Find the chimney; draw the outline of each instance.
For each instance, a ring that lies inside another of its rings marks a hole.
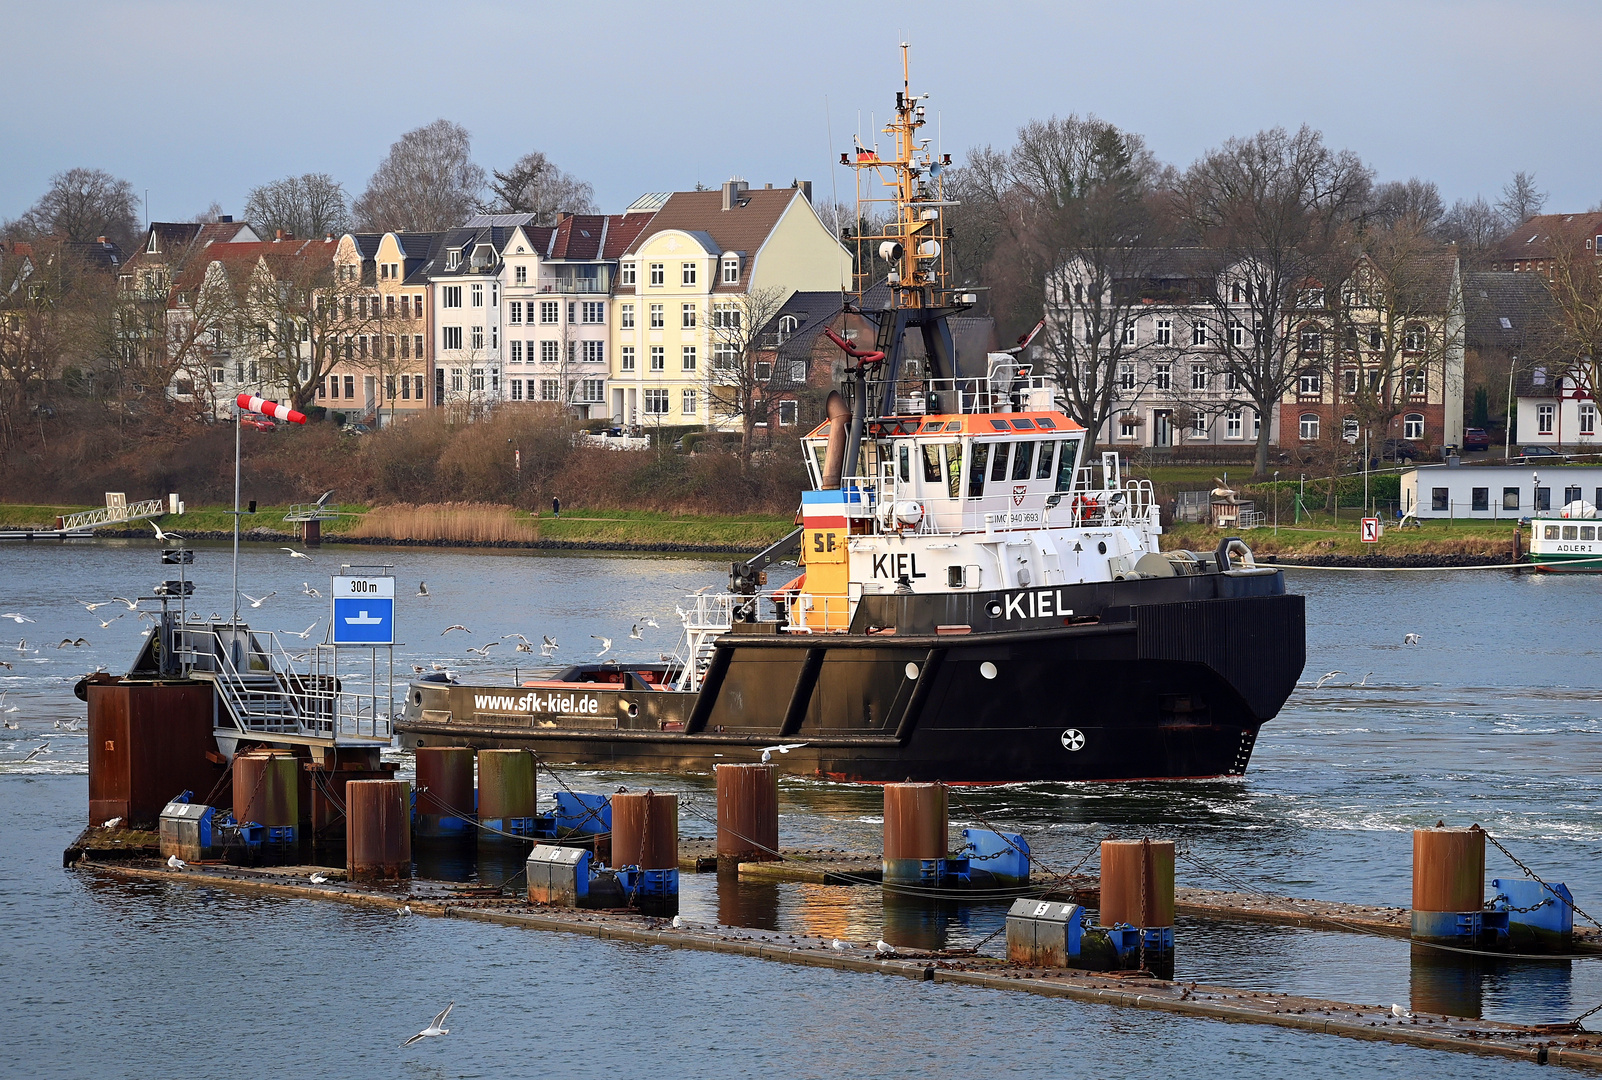
[[[332,232],[326,232],[325,235],[325,242],[333,242],[334,238]]]
[[[217,219],[218,223],[231,223],[235,220],[232,215],[219,215]]]
[[[799,189],[809,204],[812,202],[812,181],[806,181],[794,180],[792,186]]]
[[[284,231],[278,228],[275,232],[275,238],[274,242],[281,242],[285,237]]]
[[[773,186],[771,182],[764,184],[765,190],[772,190]]]
[[[97,237],[97,243],[102,246],[107,246],[108,241],[104,235]]]
[[[749,189],[747,182],[739,178],[732,178],[722,184],[722,210],[729,210],[736,207],[745,196]]]

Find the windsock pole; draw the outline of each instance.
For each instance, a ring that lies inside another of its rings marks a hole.
[[[276,420],[304,425],[306,421],[305,415],[285,405],[253,395],[241,393],[236,397],[234,419],[236,440],[235,467],[233,558],[232,578],[233,586],[232,625],[238,627],[238,561],[240,530],[241,461],[240,446],[242,419],[247,412],[262,414]]]

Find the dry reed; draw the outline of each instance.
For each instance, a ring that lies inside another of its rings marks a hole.
[[[365,514],[348,534],[354,537],[405,539],[424,541],[463,541],[470,542],[531,541],[539,538],[538,528],[531,519],[516,517],[511,506],[466,502],[417,505],[397,504],[376,507]]]

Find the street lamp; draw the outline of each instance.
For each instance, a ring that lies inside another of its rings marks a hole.
[[[1512,389],[1514,373],[1519,359],[1516,355],[1511,358],[1507,392],[1506,409],[1504,463],[1510,458],[1510,446],[1513,400]]]
[[[1279,471],[1275,470],[1273,475],[1274,477],[1274,534],[1277,538],[1278,489],[1278,481]]]

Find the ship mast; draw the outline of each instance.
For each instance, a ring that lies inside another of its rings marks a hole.
[[[884,356],[870,377],[860,362],[853,370],[855,389],[844,474],[854,476],[866,421],[896,414],[906,332],[916,326],[921,336],[927,365],[916,387],[928,412],[957,414],[964,406],[954,342],[947,318],[973,305],[973,293],[954,294],[949,285],[947,243],[943,209],[956,204],[944,197],[943,174],[950,165],[949,155],[937,155],[921,132],[926,124],[926,94],[911,94],[909,44],[902,42],[903,87],[896,95],[894,115],[880,132],[890,140],[894,149],[881,151],[877,137],[869,147],[855,139],[854,153],[842,153],[840,163],[855,170],[857,216],[855,292],[854,310],[877,325],[875,349]],[[887,286],[887,301],[877,288],[881,283]]]

